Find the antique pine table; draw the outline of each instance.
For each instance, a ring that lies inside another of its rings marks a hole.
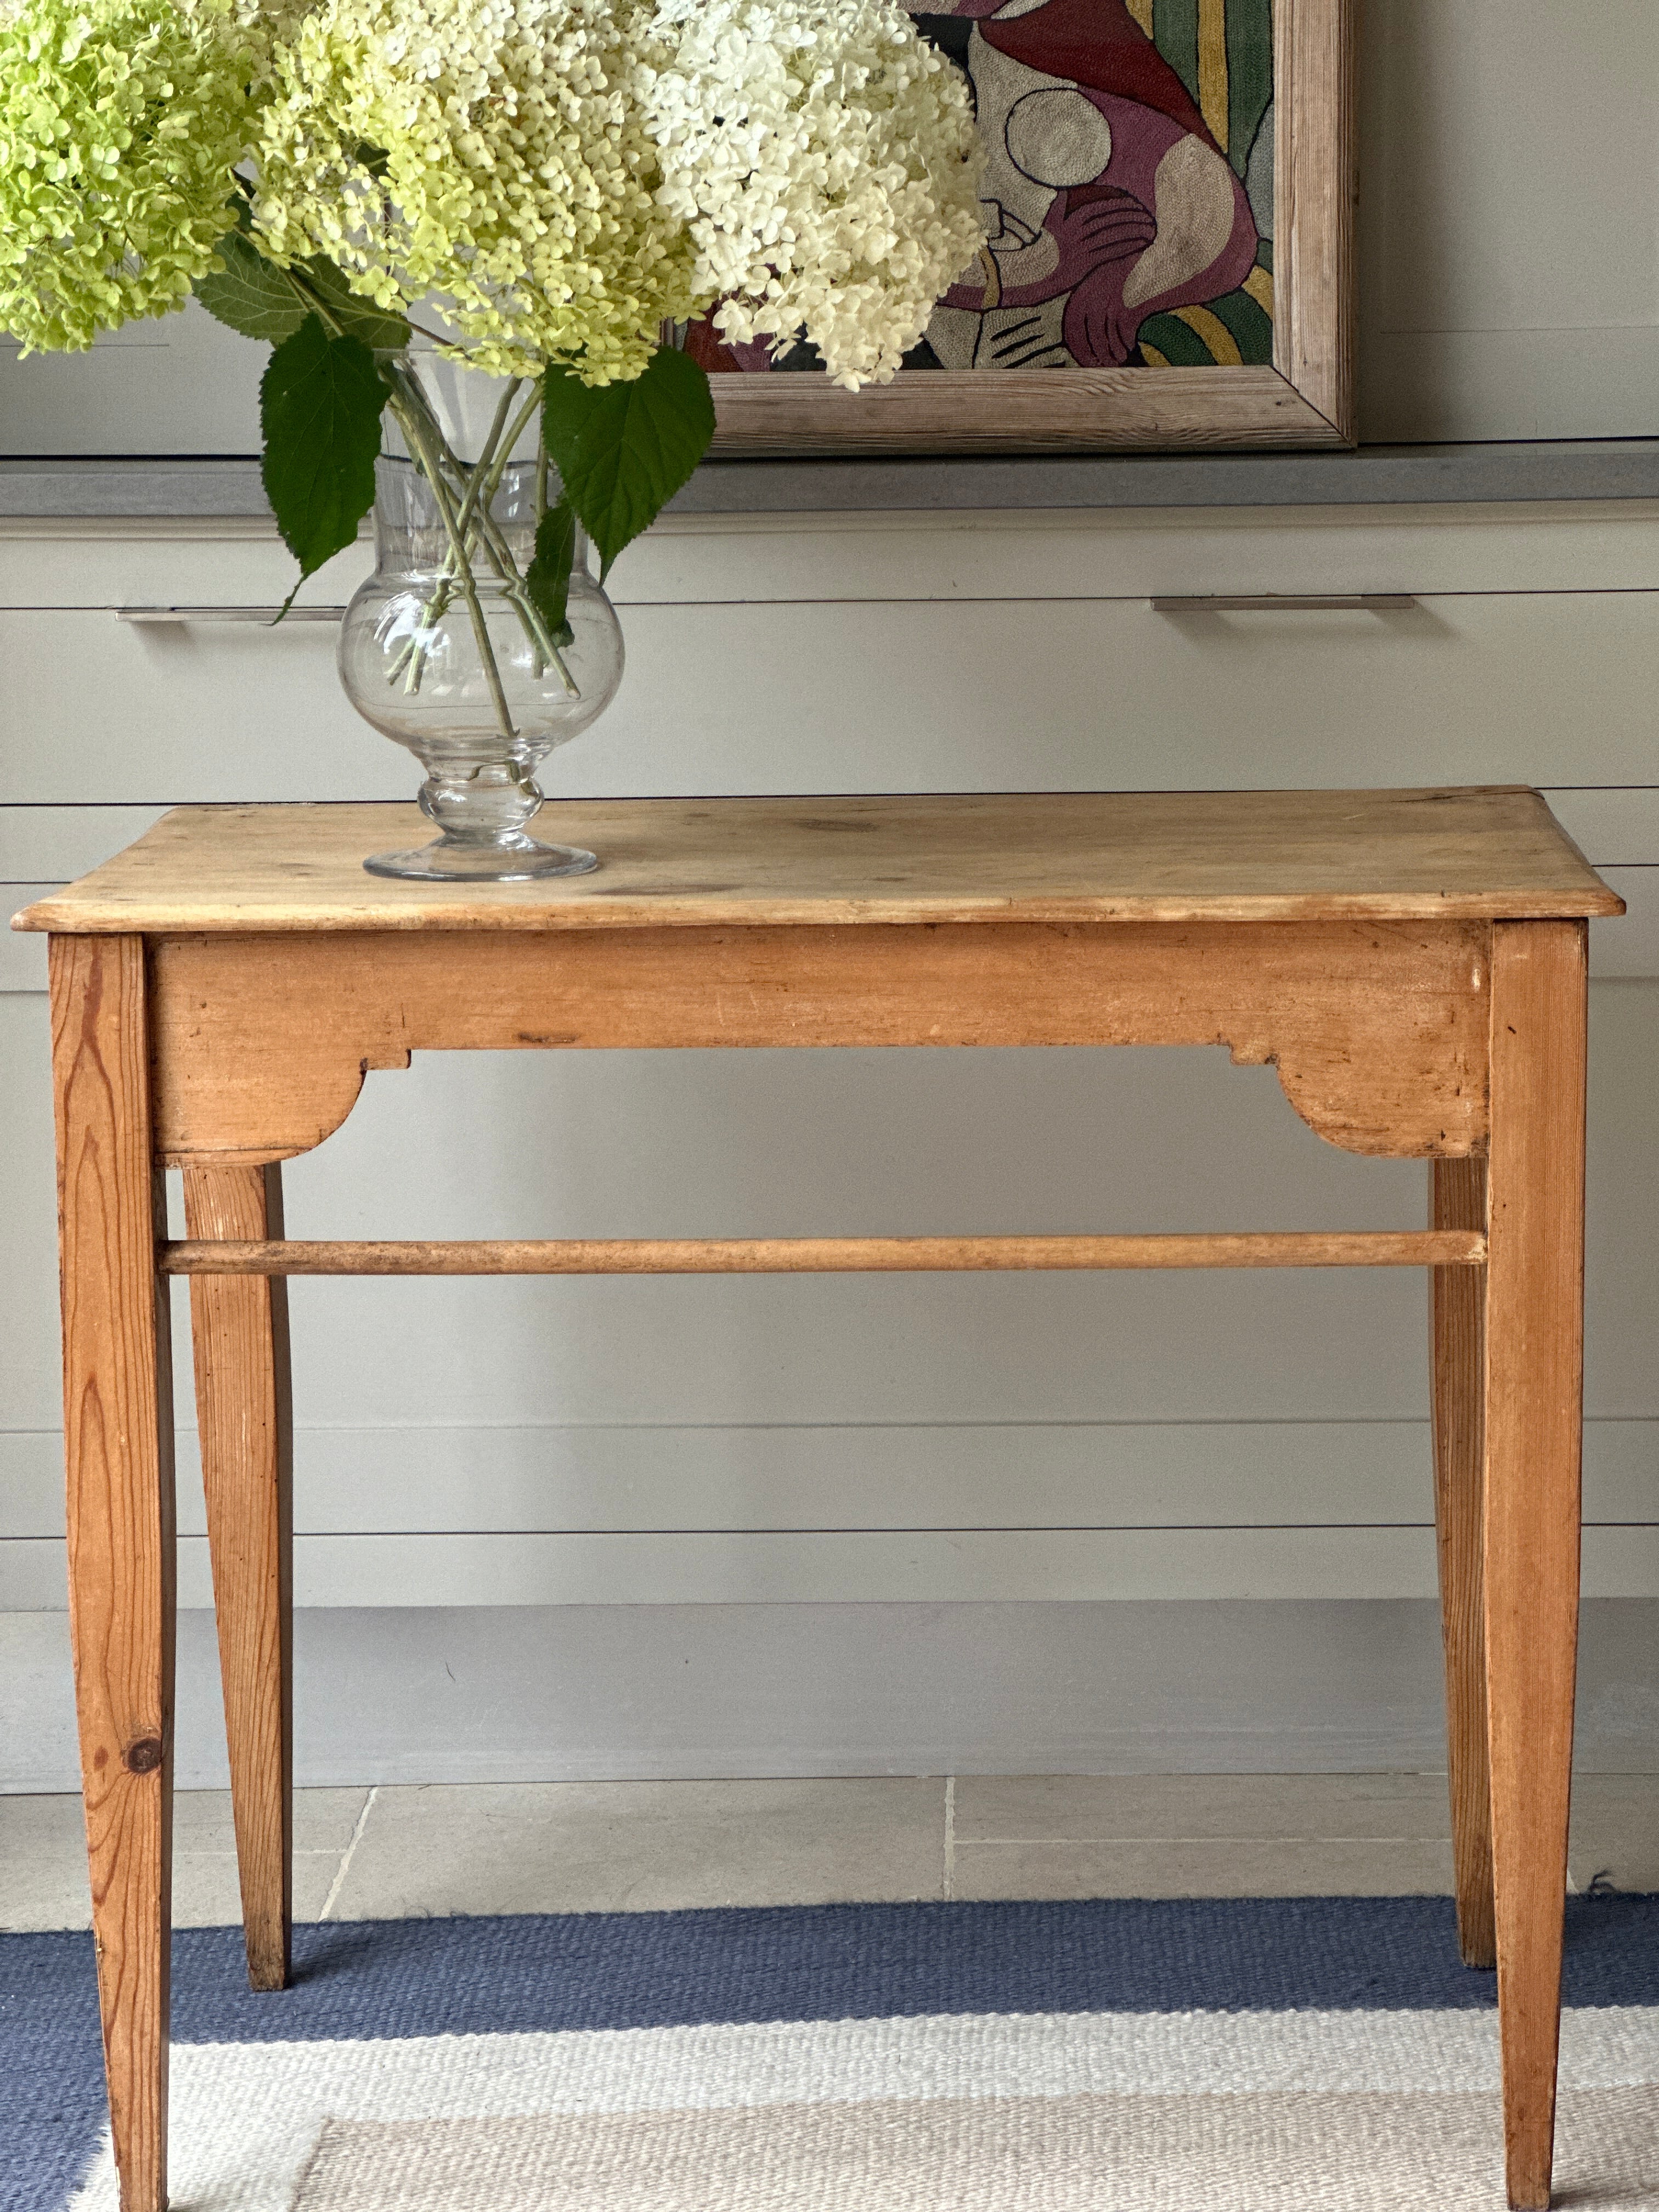
[[[127,2212],[165,2206],[174,1544],[167,1277],[187,1274],[250,1977],[263,1990],[287,1979],[290,1901],[290,1508],[287,1275],[1408,1265],[1430,1270],[1435,1465],[1460,1947],[1470,1966],[1497,1966],[1510,2203],[1545,2207],[1550,2186],[1577,1609],[1587,918],[1623,910],[1530,790],[617,801],[560,805],[557,830],[601,854],[588,878],[455,889],[369,877],[362,857],[420,834],[413,808],[288,805],[179,809],[116,860],[18,918],[49,933],[60,1203],[70,1610],[100,1998],[115,2148]],[[1274,1064],[1291,1105],[1322,1137],[1353,1152],[1431,1160],[1430,1228],[1410,1232],[436,1243],[285,1243],[276,1164],[318,1145],[346,1120],[368,1070],[404,1067],[415,1049],[1066,1044],[1226,1044],[1237,1062]],[[162,1170],[183,1168],[187,1242],[167,1241]]]

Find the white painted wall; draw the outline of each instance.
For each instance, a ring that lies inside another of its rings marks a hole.
[[[295,1285],[300,1600],[311,1606],[1422,1596],[1432,1590],[1422,1282],[1409,1274]],[[555,789],[618,792],[1538,781],[1632,901],[1633,920],[1596,927],[1588,1587],[1607,1595],[1659,1595],[1659,1429],[1648,1352],[1656,1249],[1648,1116],[1658,1042],[1659,811],[1649,736],[1659,551],[1652,513],[1576,511],[683,521],[660,530],[617,573],[631,668],[614,714],[553,763]],[[297,1235],[765,1233],[1408,1224],[1422,1218],[1423,1170],[1340,1154],[1295,1120],[1270,1070],[1232,1069],[1220,1051],[422,1055],[409,1073],[376,1075],[339,1135],[288,1172]],[[407,758],[358,724],[335,689],[329,630],[122,625],[123,600],[270,600],[283,559],[267,535],[111,536],[38,526],[0,545],[0,637],[10,667],[0,874],[41,884],[85,868],[173,799],[394,795],[414,781]],[[51,1607],[62,1593],[46,1023],[38,945],[9,950],[0,1030],[15,1137],[0,1160],[3,1385],[0,1602]],[[1157,616],[1146,594],[1240,586],[1419,592],[1404,615]],[[183,1596],[207,1602],[199,1489],[186,1474]],[[322,602],[349,589],[356,554],[313,587]]]
[[[1649,435],[1659,430],[1659,9],[1644,0],[1364,0],[1361,18],[1359,423],[1366,441]],[[266,350],[235,337],[192,307],[184,316],[128,326],[82,358],[0,362],[0,453],[246,453],[257,451],[257,383]]]

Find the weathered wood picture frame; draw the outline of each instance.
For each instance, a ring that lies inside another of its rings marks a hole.
[[[1353,444],[1354,63],[1356,0],[1272,0],[1273,151],[1271,270],[1251,269],[1272,319],[1271,361],[1240,359],[1219,333],[1224,359],[1186,366],[1158,354],[1121,366],[908,368],[886,385],[853,394],[833,387],[821,374],[745,373],[711,361],[717,411],[716,448],[732,455],[1054,452],[1170,447],[1322,447]],[[1097,6],[1126,11],[1147,38],[1165,4],[1184,10],[1198,42],[1225,40],[1230,0],[1097,0]],[[975,27],[1047,11],[1056,0],[1025,0],[993,9],[978,0],[945,0],[948,14],[972,18]]]

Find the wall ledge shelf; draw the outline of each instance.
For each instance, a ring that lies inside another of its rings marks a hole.
[[[895,457],[822,459],[720,459],[706,464],[666,511],[675,516],[872,513],[1461,505],[1659,501],[1659,438],[1365,447],[1352,452],[975,458]],[[8,522],[262,521],[269,515],[254,458],[0,458],[0,527]]]

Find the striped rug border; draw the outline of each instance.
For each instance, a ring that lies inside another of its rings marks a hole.
[[[174,2034],[179,2044],[291,2043],[751,2021],[902,2017],[955,2014],[1480,2010],[1493,2004],[1494,1978],[1460,1966],[1449,1899],[1415,1898],[842,1905],[344,1923],[295,1929],[296,1985],[278,1996],[246,1991],[238,1929],[184,1929],[174,1937]],[[8,2083],[9,2128],[0,2133],[0,2202],[48,2209],[65,2202],[103,2123],[103,2097],[91,1939],[86,1934],[0,1935],[0,2064]],[[1564,1997],[1579,2008],[1659,2005],[1659,1898],[1616,1894],[1570,1899]]]

